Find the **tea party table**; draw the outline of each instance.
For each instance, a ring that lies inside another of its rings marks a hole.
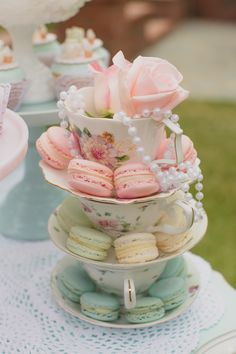
[[[201,258],[190,253],[185,254],[198,268],[201,279],[201,285],[199,293],[195,301],[187,310],[172,321],[146,328],[134,329],[118,329],[95,326],[82,321],[65,312],[57,305],[50,288],[50,274],[59,259],[63,256],[50,241],[26,242],[19,242],[5,238],[0,235],[1,248],[0,249],[0,353],[43,354],[47,353],[54,354],[62,353],[77,354],[100,354],[127,353],[132,354],[197,353],[200,347],[210,340],[232,330],[236,330],[236,292],[224,279],[219,273],[214,272],[209,264]]]

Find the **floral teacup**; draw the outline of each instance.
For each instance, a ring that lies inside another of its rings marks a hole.
[[[103,201],[97,201],[84,197],[80,197],[81,205],[85,213],[96,228],[101,230],[113,237],[118,237],[126,233],[133,232],[162,232],[170,234],[177,234],[188,231],[192,225],[194,217],[194,212],[191,206],[181,200],[183,196],[181,192],[176,192],[171,195],[166,197],[161,197],[161,196],[146,198],[145,201],[137,200],[134,202],[125,204],[121,202],[119,203],[111,203]],[[161,221],[163,217],[167,215],[171,217],[172,220],[179,217],[178,210],[181,209],[185,218],[184,225],[176,227],[172,225],[163,225]]]
[[[115,264],[111,267],[107,267],[106,263],[96,264],[90,264],[87,262],[83,263],[84,268],[100,289],[106,292],[111,293],[117,295],[122,298],[121,300],[126,308],[130,308],[135,307],[136,301],[136,295],[142,294],[146,292],[151,285],[159,278],[165,267],[167,261],[158,261],[156,262],[129,265],[125,265]]]
[[[113,169],[128,161],[131,162],[143,161],[140,155],[137,151],[137,146],[133,143],[132,138],[128,133],[128,129],[120,120],[105,118],[100,118],[96,113],[93,100],[93,87],[85,87],[77,91],[85,98],[85,111],[89,112],[89,116],[78,111],[74,112],[68,105],[66,109],[72,131],[74,131],[78,137],[83,158],[101,163]],[[173,124],[170,120],[166,119],[158,122],[151,118],[132,118],[132,125],[137,129],[137,135],[141,140],[141,145],[144,149],[145,153],[150,156],[152,160],[155,160],[161,142],[165,134],[165,126],[167,126],[176,134],[180,136],[182,131]],[[176,157],[182,154],[176,151]]]

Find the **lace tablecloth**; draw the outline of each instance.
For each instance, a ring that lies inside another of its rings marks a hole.
[[[187,311],[175,319],[167,323],[147,328],[132,330],[106,329],[101,327],[90,325],[64,312],[55,302],[50,290],[50,276],[52,268],[63,255],[48,241],[32,243],[27,242],[21,243],[5,239],[0,236],[1,247],[0,254],[0,354],[7,354],[107,354],[142,354],[148,353],[173,354],[190,353],[197,348],[202,330],[210,327],[217,323],[223,315],[225,305],[223,300],[214,287],[211,267],[207,262],[200,258],[191,254],[187,254],[197,266],[201,275],[202,287],[196,300]]]

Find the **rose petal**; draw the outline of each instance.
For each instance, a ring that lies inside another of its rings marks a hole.
[[[171,110],[188,97],[189,93],[189,92],[185,90],[180,87],[179,87],[174,91],[162,93],[159,93],[155,95],[140,96],[136,96],[132,97],[132,100],[135,108],[135,112],[140,114],[145,109],[154,110],[152,109],[159,108],[164,111],[167,110]]]
[[[108,77],[103,73],[96,75],[94,81],[94,86],[95,90],[94,101],[96,111],[102,114],[107,111],[109,110],[110,102],[110,92],[108,84]]]
[[[125,70],[131,66],[129,65],[133,65],[127,60],[126,60],[122,51],[119,51],[113,58],[112,60],[113,64],[119,68],[119,69],[124,70]]]

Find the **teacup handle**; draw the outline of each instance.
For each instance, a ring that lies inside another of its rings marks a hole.
[[[131,278],[124,280],[124,304],[126,309],[130,309],[135,307],[136,303],[136,294],[134,282]]]
[[[194,222],[195,214],[195,210],[188,203],[178,200],[177,200],[173,202],[173,204],[183,209],[184,214],[186,219],[185,225],[182,227],[177,227],[170,225],[167,224],[154,226],[155,227],[150,227],[148,228],[148,232],[160,232],[172,235],[175,235],[183,233],[189,230],[193,224]]]
[[[175,139],[175,146],[176,160],[168,159],[162,159],[152,161],[155,162],[159,164],[170,164],[172,165],[177,163],[179,165],[184,160],[182,146],[182,141],[181,143],[182,138],[183,130],[175,124],[168,118],[166,118],[161,121],[165,124],[166,128],[167,127],[174,133]]]

